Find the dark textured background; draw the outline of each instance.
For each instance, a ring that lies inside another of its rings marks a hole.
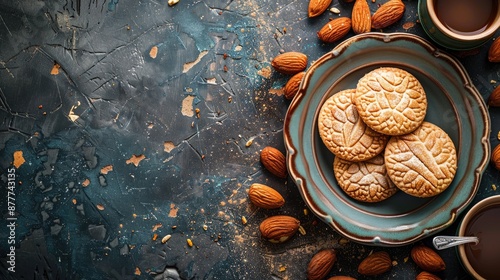
[[[289,78],[272,71],[269,61],[282,51],[299,51],[307,54],[311,63],[337,44],[323,44],[315,34],[329,19],[338,16],[327,11],[318,18],[307,19],[307,1],[262,0],[232,1],[207,0],[203,1],[182,0],[171,8],[165,0],[140,1],[108,0],[22,1],[0,0],[0,168],[2,184],[0,206],[5,222],[0,222],[1,279],[304,279],[307,262],[318,249],[336,247],[339,257],[330,275],[344,274],[363,279],[356,271],[358,262],[377,247],[362,246],[344,239],[309,213],[292,181],[278,179],[263,169],[259,161],[259,151],[266,146],[275,146],[284,151],[282,133],[283,121],[289,102],[284,99],[281,89]],[[459,57],[483,97],[487,99],[500,77],[500,65],[486,61],[490,42],[478,49],[454,54]],[[26,162],[16,170],[16,273],[6,272],[7,236],[7,170],[12,166],[14,151],[22,151]],[[259,238],[258,225],[265,217],[279,213],[297,216],[307,233],[275,246]],[[246,191],[253,182],[267,184],[279,190],[288,202],[279,210],[259,210],[249,204]],[[392,270],[376,279],[413,279],[419,270],[409,257],[410,246],[388,249],[394,262]],[[425,36],[418,22],[417,1],[407,0],[404,18],[383,32],[401,31]],[[454,249],[439,252],[449,267],[438,275],[445,279],[469,279],[459,264]],[[491,186],[499,182],[500,172],[488,166],[475,202],[484,197],[500,193]],[[491,145],[498,145],[497,133],[500,129],[498,108],[490,108],[492,124]],[[342,16],[350,16],[352,4],[334,0],[331,6],[340,9]],[[136,166],[126,162],[134,155],[146,157]],[[373,13],[385,1],[368,2]],[[158,56],[152,59],[148,53],[154,45],[158,47]],[[61,66],[59,75],[50,75],[55,63]],[[112,164],[113,171],[103,175],[101,168]],[[167,234],[173,235],[165,245],[159,241]],[[455,223],[443,234],[454,234]],[[193,240],[194,247],[187,247],[186,238]],[[248,219],[248,225],[241,224],[242,215]],[[91,181],[87,187],[82,185],[87,178]]]

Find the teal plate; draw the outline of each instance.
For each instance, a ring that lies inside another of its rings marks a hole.
[[[438,232],[452,224],[460,213],[472,200],[477,192],[483,172],[489,160],[490,152],[489,137],[491,124],[485,102],[473,84],[462,65],[453,57],[439,50],[420,37],[404,33],[368,33],[355,36],[343,42],[313,63],[308,70],[301,84],[299,92],[292,101],[286,115],[284,127],[284,136],[287,153],[287,168],[308,207],[321,219],[342,235],[358,243],[383,246],[399,246],[409,244]],[[426,92],[428,101],[426,120],[439,126],[449,134],[456,146],[458,157],[458,170],[452,183],[443,193],[431,198],[416,198],[400,192],[385,201],[374,203],[363,203],[350,198],[338,186],[333,173],[333,156],[322,142],[318,134],[317,121],[320,108],[326,99],[341,90],[355,87],[359,79],[368,72],[382,66],[398,67],[411,73],[420,81]]]

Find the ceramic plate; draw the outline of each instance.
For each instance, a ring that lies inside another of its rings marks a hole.
[[[484,100],[473,85],[463,66],[454,58],[436,48],[420,37],[404,33],[369,33],[352,37],[313,63],[307,71],[298,93],[291,103],[286,116],[284,127],[284,136],[287,153],[287,167],[305,202],[317,216],[347,238],[363,244],[387,246],[396,246],[408,244],[438,232],[453,223],[458,215],[471,201],[477,192],[481,177],[490,156],[489,134],[490,130],[490,120]],[[346,195],[338,186],[333,173],[333,156],[321,141],[317,127],[317,120],[320,107],[328,97],[343,89],[354,88],[361,77],[369,71],[382,66],[398,67],[410,72],[421,82],[427,94],[428,106],[426,120],[439,126],[446,131],[455,143],[458,156],[458,170],[452,183],[443,193],[431,198],[416,198],[400,192],[385,201],[372,204],[359,202]]]

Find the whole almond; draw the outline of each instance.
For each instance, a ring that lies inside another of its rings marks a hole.
[[[277,149],[273,147],[267,146],[261,151],[260,158],[261,162],[266,169],[270,172],[276,176],[280,178],[286,178],[287,176],[286,160],[283,153]]]
[[[307,280],[320,280],[324,278],[329,272],[333,266],[337,258],[336,255],[336,251],[333,249],[323,249],[316,253],[311,259],[308,265],[307,270]]]
[[[368,256],[359,264],[358,268],[358,272],[363,275],[368,276],[373,276],[381,274],[386,272],[390,270],[392,266],[392,262],[390,257],[388,253],[384,251],[378,251]]]
[[[353,7],[351,16],[352,24],[352,28],[355,34],[359,34],[369,32],[371,29],[371,14],[367,0],[355,0]]]
[[[356,280],[355,278],[347,276],[334,276],[327,279],[328,280]]]
[[[439,277],[431,273],[426,271],[422,271],[416,276],[415,280],[442,280]]]
[[[284,74],[293,75],[302,71],[304,71],[307,66],[308,59],[306,55],[302,53],[298,52],[286,52],[281,54],[280,54],[273,58],[271,62],[272,67],[277,71]]]
[[[493,42],[489,49],[488,56],[488,60],[491,62],[500,62],[500,42],[499,38],[496,38]]]
[[[250,186],[248,194],[250,201],[255,205],[262,208],[267,209],[275,209],[280,207],[284,205],[285,201],[281,194],[279,192],[272,188],[263,184],[255,183]]]
[[[309,1],[308,10],[308,17],[312,18],[320,15],[327,10],[332,1],[333,0],[311,0]]]
[[[491,156],[491,160],[497,170],[500,170],[500,144],[498,144],[493,150]]]
[[[423,245],[417,245],[411,249],[411,257],[414,262],[423,270],[431,272],[438,272],[444,270],[446,267],[444,261],[434,250],[427,246]]]
[[[342,38],[347,35],[351,28],[351,19],[347,17],[340,17],[330,21],[321,28],[317,33],[320,40],[326,43],[332,43]]]
[[[372,28],[381,29],[391,25],[401,19],[405,11],[405,7],[404,3],[400,0],[389,0],[389,1],[381,5],[377,10],[372,16]]]
[[[499,86],[495,88],[491,94],[488,100],[488,105],[491,106],[496,107],[500,107],[500,86]]]
[[[259,228],[262,237],[273,243],[281,243],[287,241],[291,237],[297,232],[300,225],[300,221],[290,216],[282,215],[278,215],[267,218],[260,224]]]
[[[300,84],[305,74],[305,72],[299,72],[290,78],[286,84],[284,88],[284,95],[286,99],[291,100],[297,93],[299,89]]]

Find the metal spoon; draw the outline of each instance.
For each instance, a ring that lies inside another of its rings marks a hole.
[[[440,250],[452,247],[463,244],[469,243],[473,243],[478,244],[479,242],[479,238],[474,236],[465,237],[457,236],[437,236],[433,238],[433,243],[434,247],[438,250]]]

